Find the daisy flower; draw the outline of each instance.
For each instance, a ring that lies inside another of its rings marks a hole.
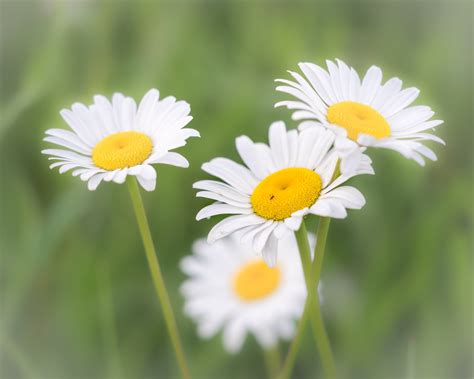
[[[294,111],[293,120],[307,120],[300,125],[300,129],[315,125],[321,126],[333,130],[338,136],[334,146],[340,151],[343,164],[340,169],[345,172],[346,158],[350,158],[354,163],[366,147],[373,147],[391,149],[397,151],[407,158],[414,160],[423,166],[426,158],[435,161],[437,158],[433,151],[420,142],[429,140],[444,144],[443,140],[428,132],[444,122],[440,120],[430,120],[435,113],[427,106],[409,106],[418,96],[419,90],[413,87],[402,89],[402,80],[393,77],[382,85],[382,72],[380,68],[371,66],[361,81],[356,71],[340,60],[336,60],[337,64],[329,60],[327,62],[328,71],[312,63],[300,63],[299,66],[305,76],[289,71],[296,81],[277,79],[285,85],[278,86],[277,90],[293,96],[296,100],[278,102],[275,106],[285,106]]]
[[[280,121],[272,124],[269,130],[269,145],[252,142],[246,135],[236,139],[237,150],[247,167],[225,158],[215,158],[202,166],[202,170],[224,181],[205,180],[194,183],[194,188],[199,189],[197,196],[215,200],[214,204],[205,207],[196,216],[197,220],[223,214],[232,215],[225,218],[212,228],[207,238],[210,243],[237,231],[242,231],[242,243],[250,242],[256,252],[262,253],[265,261],[271,266],[275,265],[278,240],[290,233],[298,230],[304,216],[311,214],[336,218],[345,218],[347,214],[346,209],[359,209],[366,203],[363,196],[356,188],[340,185],[356,174],[373,173],[370,160],[365,154],[354,171],[350,174],[339,175],[333,180],[338,158],[337,154],[331,149],[335,137],[333,133],[323,128],[309,128],[299,132],[295,130],[287,131],[284,123]]]
[[[192,249],[193,254],[184,258],[181,262],[181,269],[188,277],[181,287],[181,291],[185,298],[185,313],[197,323],[198,334],[203,338],[209,338],[215,335],[219,330],[223,329],[223,343],[226,350],[233,354],[240,350],[248,333],[253,335],[264,349],[276,345],[279,339],[290,340],[294,333],[294,321],[301,316],[306,298],[306,290],[302,267],[298,255],[298,249],[295,238],[291,235],[281,241],[279,248],[283,250],[275,267],[271,268],[259,257],[257,257],[250,246],[241,244],[237,236],[233,235],[218,241],[210,246],[203,238],[195,242]],[[314,237],[310,239],[314,247]]]
[[[47,129],[45,141],[58,145],[61,149],[48,149],[41,151],[54,161],[49,168],[59,168],[60,174],[71,170],[73,176],[79,176],[83,181],[87,181],[89,190],[95,190],[102,181],[120,183],[124,183],[128,175],[135,176],[142,187],[148,191],[154,190],[156,185],[156,172],[152,164],[168,164],[180,167],[188,167],[188,162],[182,155],[171,151],[186,144],[187,138],[199,136],[198,131],[184,127],[191,121],[189,104],[184,101],[178,101],[171,96],[160,99],[158,90],[152,89],[145,94],[138,107],[133,99],[120,93],[114,93],[111,103],[105,96],[95,95],[93,104],[88,107],[79,103],[74,103],[70,109],[63,109],[60,114],[72,130],[56,129]]]

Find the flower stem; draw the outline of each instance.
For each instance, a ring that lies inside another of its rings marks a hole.
[[[297,327],[296,333],[294,338],[290,345],[289,350],[285,358],[283,367],[279,377],[279,379],[289,379],[295,363],[297,354],[301,344],[304,333],[305,324],[309,318],[310,314],[311,305],[312,301],[307,301],[305,305],[303,313]]]
[[[319,282],[322,266],[329,227],[331,219],[328,217],[321,217],[319,222],[316,239],[316,245],[314,255],[314,259],[311,266],[311,271],[310,286],[308,289],[308,297],[311,289],[314,293],[315,301],[314,300],[315,305],[312,309],[311,319],[313,334],[317,344],[322,363],[323,369],[327,378],[333,379],[336,378],[336,372],[334,360],[328,336],[323,321],[317,289]]]
[[[315,258],[312,263],[310,249],[305,223],[303,222],[299,230],[295,233],[300,255],[307,288],[307,298],[303,314],[298,325],[297,333],[292,343],[284,364],[283,370],[280,379],[286,379],[290,376],[296,359],[296,355],[300,345],[306,322],[310,319],[312,328],[313,336],[317,345],[326,377],[332,379],[336,377],[335,365],[326,331],[323,322],[317,291],[329,226],[330,218],[321,218],[318,228],[317,235],[317,244],[315,250]]]
[[[279,371],[280,367],[280,354],[279,349],[277,344],[275,346],[263,349],[264,358],[267,374],[269,379],[272,379],[276,377]]]
[[[151,234],[147,218],[140,193],[139,187],[135,178],[129,178],[127,181],[137,221],[143,242],[150,271],[152,276],[156,292],[161,305],[168,332],[170,336],[174,350],[183,378],[190,379],[190,373],[186,361],[179,334],[166,287],[163,278]]]

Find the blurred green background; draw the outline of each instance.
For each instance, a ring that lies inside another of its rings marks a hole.
[[[1,1],[0,155],[1,173],[1,263],[1,378],[175,378],[180,377],[153,289],[126,187],[105,183],[92,193],[76,178],[48,170],[48,160],[40,154],[45,129],[67,127],[57,112],[77,101],[89,104],[96,92],[109,96],[118,90],[139,99],[151,87],[190,102],[194,119],[191,125],[203,135],[180,150],[191,162],[191,168],[158,167],[157,192],[144,194],[151,225],[194,377],[200,379],[262,378],[265,374],[261,351],[251,337],[240,354],[231,357],[222,350],[220,336],[208,341],[199,341],[193,324],[182,313],[183,300],[178,290],[183,277],[177,265],[195,239],[204,236],[217,220],[196,222],[193,215],[208,202],[194,197],[192,182],[206,177],[199,165],[215,156],[227,156],[237,160],[233,138],[244,133],[259,141],[266,141],[267,125],[281,118],[294,127],[287,110],[273,108],[273,104],[285,96],[274,91],[274,78],[289,76],[284,72],[303,60],[323,64],[326,58],[341,58],[362,73],[373,63],[383,68],[385,80],[394,75],[422,90],[417,104],[429,104],[446,123],[437,130],[448,146],[433,146],[440,160],[423,168],[391,151],[371,151],[377,176],[353,180],[369,200],[365,208],[332,225],[323,273],[325,318],[342,378],[407,378],[408,368],[413,361],[414,378],[472,378],[473,341],[473,221],[473,4],[467,1],[329,2],[161,2]],[[293,378],[320,378],[320,365],[313,341],[307,336]]]

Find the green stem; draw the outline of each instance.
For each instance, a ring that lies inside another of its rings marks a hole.
[[[275,378],[279,371],[280,367],[280,354],[279,350],[278,345],[269,348],[263,349],[263,352],[264,358],[267,374],[269,379],[271,379]]]
[[[310,250],[309,240],[308,238],[306,226],[304,220],[301,225],[299,230],[295,232],[297,242],[301,260],[307,289],[309,289],[309,285],[311,280],[311,265],[312,260]]]
[[[190,379],[190,373],[187,365],[185,356],[180,339],[178,330],[167,291],[156,254],[154,245],[150,231],[138,184],[135,178],[129,178],[127,181],[137,221],[143,242],[150,271],[152,276],[156,292],[159,300],[161,304],[164,317],[174,350],[183,378]]]
[[[408,346],[407,353],[407,379],[414,379],[415,377],[415,365],[416,357],[415,340],[411,339]]]
[[[283,367],[279,377],[279,379],[289,379],[295,363],[298,351],[301,345],[304,332],[305,325],[310,316],[310,314],[312,303],[311,301],[307,301],[305,305],[303,313],[297,327],[296,333],[290,345],[289,350],[285,358]]]
[[[336,370],[333,356],[328,336],[325,328],[320,306],[319,298],[317,290],[319,282],[329,227],[331,219],[328,217],[321,217],[319,222],[316,239],[317,241],[315,249],[314,258],[311,268],[311,273],[310,284],[312,283],[308,289],[308,296],[310,296],[310,291],[314,293],[315,300],[311,320],[313,333],[314,337],[317,342],[317,345],[326,377],[331,379],[336,378]]]
[[[310,248],[305,223],[303,222],[300,228],[295,234],[300,254],[307,290],[307,298],[303,314],[300,320],[295,338],[292,343],[284,364],[283,370],[280,378],[285,379],[289,378],[295,362],[297,352],[299,348],[307,319],[311,321],[313,336],[317,346],[320,355],[323,368],[327,378],[335,379],[336,375],[335,366],[329,342],[322,317],[317,289],[319,281],[329,226],[330,218],[321,218],[318,228],[317,235],[317,244],[315,250],[315,259],[311,262]]]

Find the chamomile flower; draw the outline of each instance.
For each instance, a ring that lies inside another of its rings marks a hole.
[[[296,241],[292,234],[283,240],[279,247],[282,251],[278,259],[278,264],[272,268],[268,267],[261,258],[257,257],[250,246],[241,244],[238,238],[234,235],[220,240],[211,245],[202,238],[193,244],[193,254],[184,258],[181,263],[181,268],[188,277],[181,287],[185,300],[185,312],[197,323],[198,333],[202,338],[210,338],[223,329],[223,343],[226,350],[231,353],[239,352],[248,333],[253,335],[263,348],[274,346],[279,339],[291,339],[294,333],[294,321],[300,317],[303,310],[306,296],[306,289]],[[314,244],[314,237],[309,240]]]
[[[271,266],[275,265],[278,240],[299,229],[304,216],[311,214],[336,218],[345,218],[347,214],[346,209],[359,209],[366,203],[363,196],[356,188],[340,185],[356,174],[373,173],[370,160],[365,154],[351,174],[342,174],[333,180],[338,158],[337,154],[331,149],[335,138],[334,133],[322,128],[309,128],[299,132],[295,130],[287,131],[284,122],[275,122],[269,127],[269,145],[252,142],[246,135],[236,139],[236,147],[247,167],[225,158],[215,158],[202,166],[202,170],[224,181],[203,180],[194,184],[194,188],[201,190],[196,196],[216,200],[214,204],[205,207],[196,216],[197,220],[223,214],[231,214],[213,227],[208,236],[208,241],[212,243],[221,238],[238,231],[242,231],[242,243],[251,243],[255,251],[263,254],[263,259]]]
[[[419,90],[413,87],[402,89],[402,81],[397,78],[392,78],[382,85],[382,72],[380,68],[371,66],[361,81],[356,71],[340,60],[336,63],[327,60],[328,71],[312,63],[300,63],[299,66],[305,76],[289,71],[296,81],[277,79],[285,85],[278,86],[277,90],[292,95],[296,100],[278,102],[275,106],[285,106],[294,111],[293,120],[307,120],[300,125],[300,130],[313,125],[325,127],[334,131],[339,137],[334,144],[340,152],[343,161],[342,172],[346,163],[344,158],[350,158],[354,163],[366,147],[373,147],[391,149],[397,151],[407,158],[414,160],[423,166],[426,158],[433,160],[438,159],[433,151],[420,142],[429,140],[444,144],[443,140],[436,136],[426,132],[443,123],[441,120],[431,120],[434,113],[429,106],[409,106],[418,96]]]
[[[137,106],[134,99],[115,92],[111,102],[101,94],[94,97],[94,104],[88,106],[78,103],[72,105],[71,110],[63,109],[60,113],[72,130],[56,129],[47,129],[45,141],[58,145],[61,149],[48,149],[41,151],[54,161],[49,168],[59,167],[60,174],[71,170],[73,176],[79,176],[83,181],[87,181],[89,190],[95,190],[102,181],[120,183],[124,183],[128,175],[134,175],[143,188],[148,191],[154,190],[156,185],[156,172],[152,164],[168,164],[180,167],[188,167],[188,161],[181,155],[171,150],[184,146],[189,137],[199,136],[198,131],[184,127],[191,121],[189,104],[184,101],[178,101],[170,96],[159,100],[159,91],[151,88]]]

